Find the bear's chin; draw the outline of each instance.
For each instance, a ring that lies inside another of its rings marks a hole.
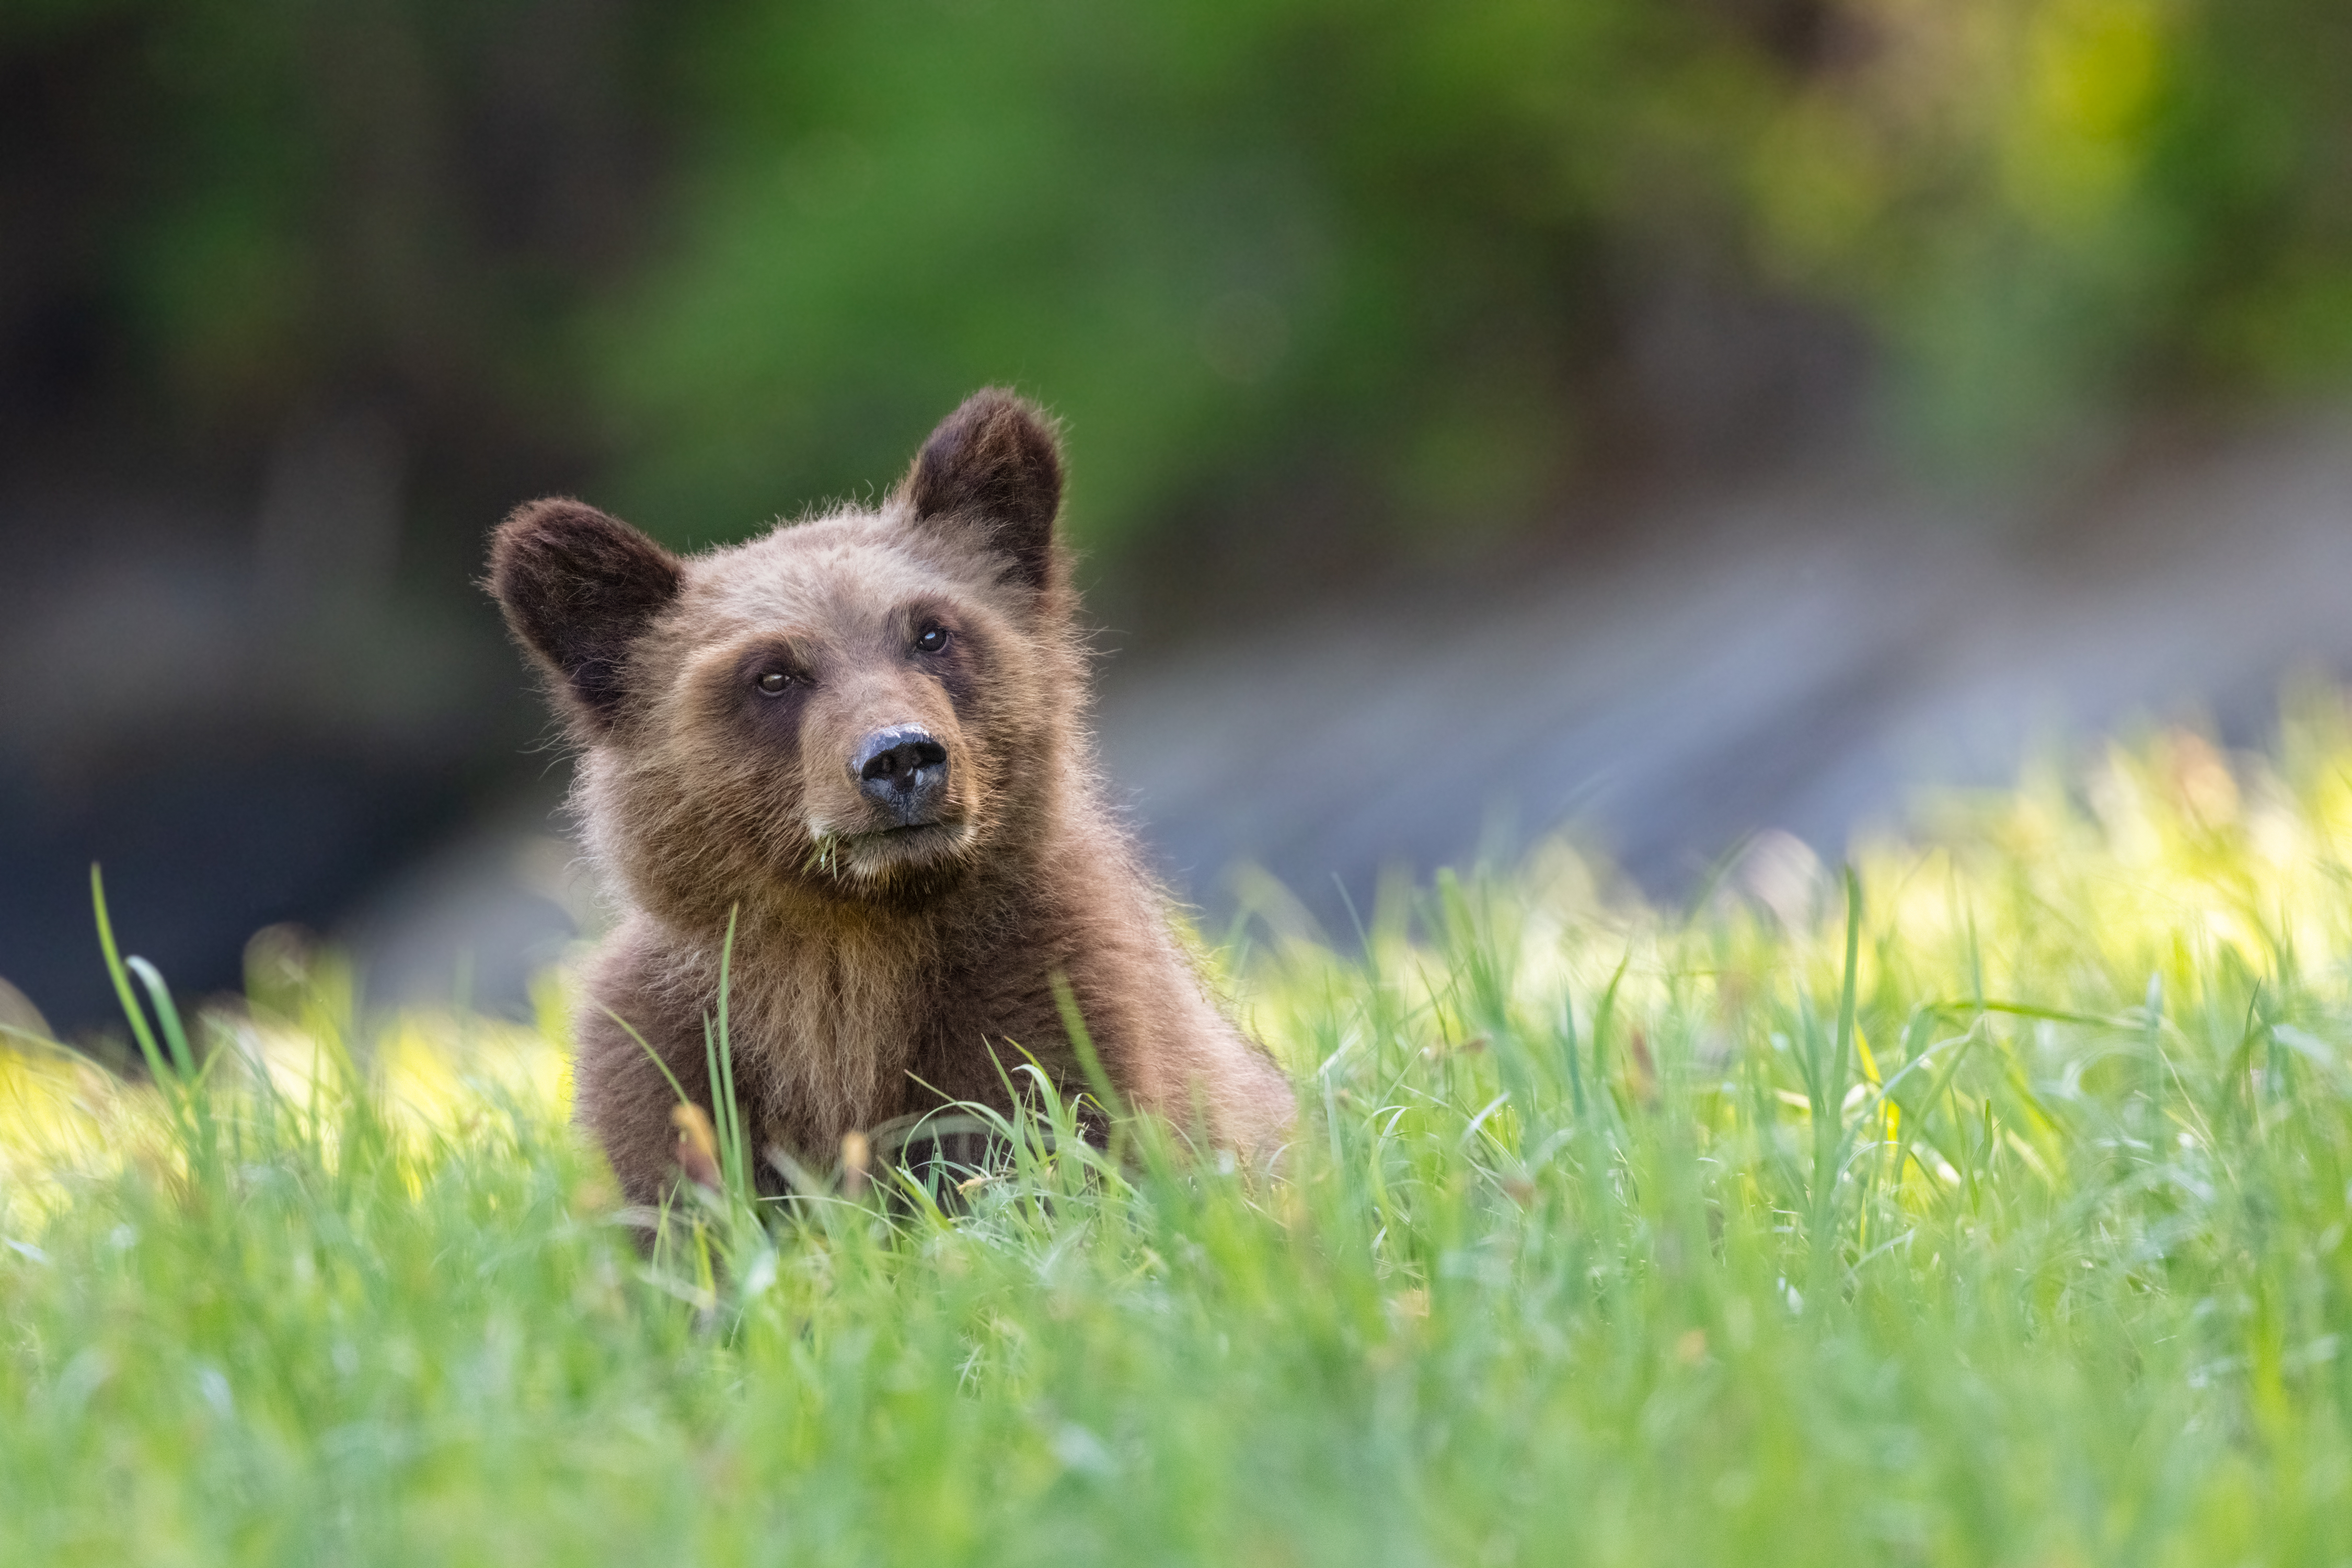
[[[948,822],[823,837],[810,857],[803,874],[840,895],[883,898],[920,897],[946,891],[961,879],[968,866],[967,852],[975,832],[969,822]]]

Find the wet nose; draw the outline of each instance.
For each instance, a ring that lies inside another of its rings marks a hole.
[[[890,813],[899,826],[915,826],[935,821],[938,805],[945,792],[949,760],[946,749],[920,726],[900,725],[878,731],[866,737],[855,752],[851,765],[864,796]]]

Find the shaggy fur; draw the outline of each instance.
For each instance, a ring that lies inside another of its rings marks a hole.
[[[703,1019],[716,1011],[720,950],[730,910],[738,912],[730,1009],[738,1098],[755,1143],[826,1167],[847,1135],[961,1100],[1007,1105],[1001,1068],[1032,1056],[1073,1092],[1084,1086],[1053,990],[1066,976],[1112,1084],[1130,1103],[1254,1156],[1270,1155],[1295,1110],[1281,1073],[1220,1014],[1171,935],[1164,901],[1103,802],[1084,721],[1087,681],[1067,556],[1055,531],[1063,481],[1055,434],[1035,409],[1006,392],[978,393],[940,426],[879,510],[844,509],[698,558],[677,559],[626,525],[570,499],[527,504],[496,531],[488,583],[583,751],[573,798],[592,850],[626,905],[624,918],[592,962],[578,1032],[577,1117],[602,1142],[631,1201],[656,1202],[677,1177],[669,1084],[612,1014],[642,1033],[692,1097],[709,1108]],[[945,751],[945,783],[921,821],[897,823],[860,786],[855,757],[877,731],[917,725]]]

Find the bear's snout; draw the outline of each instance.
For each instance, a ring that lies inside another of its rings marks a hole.
[[[905,723],[871,732],[856,749],[849,764],[861,794],[903,827],[936,824],[948,785],[949,755],[945,747],[922,727]]]

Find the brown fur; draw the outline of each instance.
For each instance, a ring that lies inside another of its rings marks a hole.
[[[737,1094],[754,1142],[829,1166],[845,1135],[961,1099],[1005,1107],[1004,1068],[1031,1055],[1072,1092],[1084,1086],[1053,990],[1066,977],[1113,1085],[1129,1103],[1257,1157],[1271,1154],[1295,1110],[1286,1080],[1214,1005],[1171,933],[1165,902],[1103,802],[1084,721],[1087,683],[1067,556],[1055,531],[1063,479],[1055,436],[1035,409],[1006,392],[980,392],[943,422],[879,510],[845,509],[683,561],[583,502],[551,499],[520,508],[495,534],[489,584],[583,749],[574,798],[590,846],[626,904],[624,918],[592,962],[578,1032],[577,1117],[602,1142],[631,1201],[655,1202],[677,1178],[671,1089],[613,1014],[643,1034],[692,1097],[709,1107],[702,1020],[717,1009],[719,954],[730,910],[738,914],[730,1001]],[[898,724],[919,724],[946,749],[946,784],[933,821],[887,831],[849,763],[863,738]],[[943,652],[916,647],[932,626],[948,633]]]

